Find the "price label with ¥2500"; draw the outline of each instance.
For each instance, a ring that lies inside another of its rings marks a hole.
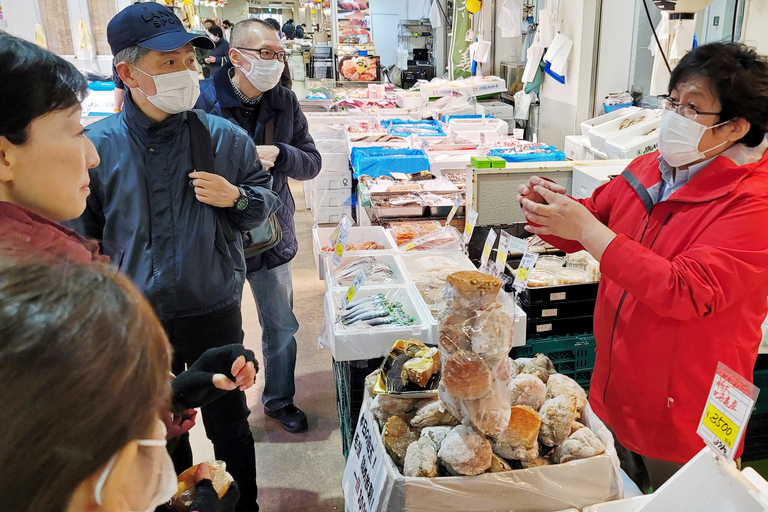
[[[538,255],[537,253],[525,253],[522,258],[514,279],[513,286],[519,293],[526,288],[530,275],[531,270],[534,268]]]
[[[463,235],[463,239],[465,244],[469,244],[476,223],[478,218],[478,212],[471,208],[467,208],[467,212],[465,222],[465,226]]]
[[[721,362],[719,362],[705,408],[697,432],[702,438],[718,455],[733,460],[739,445],[746,425],[751,415],[753,407],[759,393],[759,389]]]

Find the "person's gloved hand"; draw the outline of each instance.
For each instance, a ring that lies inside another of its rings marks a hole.
[[[232,482],[225,496],[220,501],[216,492],[210,479],[210,470],[205,463],[199,465],[195,475],[196,481],[195,499],[190,507],[190,512],[234,512],[235,506],[239,500],[240,496],[240,492],[236,482]]]
[[[183,372],[172,381],[173,394],[172,399],[172,412],[177,413],[189,409],[205,406],[222,396],[228,391],[236,389],[243,391],[254,384],[258,368],[254,353],[239,344],[233,344],[207,350],[190,368]]]

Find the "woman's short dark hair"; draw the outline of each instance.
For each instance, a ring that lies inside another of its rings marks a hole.
[[[739,142],[751,147],[758,146],[763,140],[768,129],[768,61],[765,56],[759,55],[753,49],[738,43],[712,43],[697,47],[684,56],[672,72],[669,84],[669,92],[673,91],[679,85],[697,77],[704,78],[710,85],[714,94],[721,103],[720,122],[741,117],[751,124],[750,130]]]
[[[221,38],[223,35],[222,29],[218,26],[214,25],[208,29],[208,32],[213,36]]]
[[[274,29],[279,32],[280,30],[280,25],[278,21],[276,19],[272,18],[267,18],[263,20],[263,21],[270,25]]]
[[[50,52],[41,48],[30,42],[4,33],[0,33],[0,113],[0,134],[16,145],[25,144],[29,135],[29,126],[34,119],[55,111],[64,110],[79,104],[88,93],[87,81],[84,76],[71,64]]]
[[[231,28],[233,25],[230,21],[225,19],[225,20],[222,21],[222,26],[229,28]]]
[[[0,460],[2,464],[0,483],[0,510],[24,512],[59,512],[66,509],[69,499],[79,484],[104,466],[115,453],[132,440],[146,437],[152,433],[158,412],[168,408],[170,393],[170,348],[162,327],[148,303],[127,278],[105,265],[84,265],[60,262],[11,262],[0,262],[0,435]]]

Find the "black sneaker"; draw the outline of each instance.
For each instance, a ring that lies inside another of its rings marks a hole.
[[[306,431],[308,428],[307,415],[293,404],[290,404],[275,411],[271,411],[265,408],[264,411],[267,416],[278,419],[285,430],[292,433],[296,433]]]

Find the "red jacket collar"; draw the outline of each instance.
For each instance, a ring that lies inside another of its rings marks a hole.
[[[761,167],[768,171],[768,151],[766,151],[760,160],[742,165],[738,165],[725,155],[719,155],[680,189],[670,196],[669,201],[677,201],[698,203],[710,201],[724,196],[732,192],[738,184],[756,169]],[[661,181],[661,172],[657,162],[659,155],[658,150],[653,153],[643,156],[647,165],[630,166],[630,168],[646,189]],[[651,161],[655,165],[650,165]]]

